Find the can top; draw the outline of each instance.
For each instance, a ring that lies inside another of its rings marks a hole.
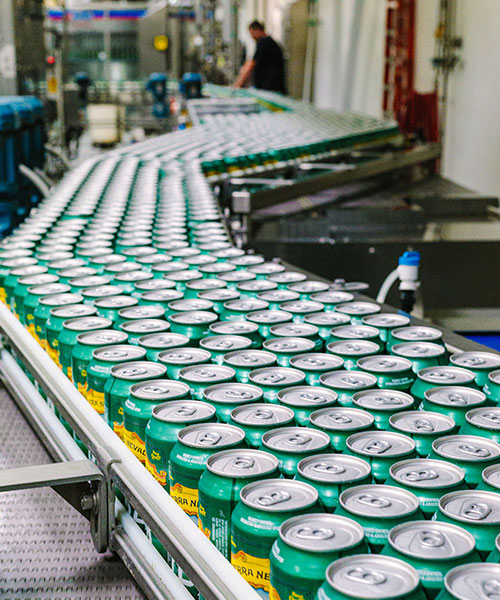
[[[353,434],[347,438],[346,442],[347,446],[350,450],[363,455],[370,456],[380,456],[384,457],[403,456],[413,452],[416,446],[414,440],[403,434],[385,431],[366,431]]]
[[[114,280],[118,282],[133,282],[131,283],[142,281],[150,280],[153,278],[153,274],[149,272],[141,270],[135,270],[133,271],[129,271],[121,273],[115,275]]]
[[[415,591],[418,587],[420,579],[416,570],[404,561],[384,555],[365,554],[344,557],[333,562],[326,571],[326,578],[329,585],[335,590],[346,595],[363,600],[389,600],[403,597]]]
[[[107,309],[117,309],[134,306],[138,303],[137,299],[130,296],[124,295],[118,295],[97,299],[94,304],[97,308]]]
[[[139,338],[139,345],[152,349],[167,349],[171,347],[183,346],[189,342],[189,338],[182,334],[163,332],[158,333],[150,333]]]
[[[463,469],[457,465],[446,461],[420,458],[400,461],[392,465],[390,469],[391,478],[402,484],[417,488],[443,488],[455,486],[463,482],[465,477],[465,473]]]
[[[260,310],[246,315],[246,319],[254,323],[264,324],[269,323],[280,323],[292,320],[292,313],[280,310]]]
[[[154,305],[148,305],[144,306],[133,306],[121,309],[117,312],[120,318],[125,320],[153,318],[160,318],[164,316],[165,310],[163,307]]]
[[[469,563],[454,568],[448,571],[445,577],[444,584],[448,593],[458,600],[474,600],[494,598],[497,595],[500,588],[500,565],[492,563]]]
[[[289,284],[301,282],[305,281],[308,277],[304,274],[299,272],[289,271],[284,271],[280,273],[275,273],[268,276],[269,280],[279,284]]]
[[[469,370],[460,367],[448,366],[434,366],[421,369],[418,373],[418,378],[427,383],[430,383],[435,385],[458,386],[473,382],[475,378],[474,373]]]
[[[331,335],[340,338],[348,340],[356,339],[357,340],[374,338],[379,336],[379,330],[374,327],[366,325],[340,325],[332,328]]]
[[[94,315],[98,312],[96,307],[82,304],[72,304],[64,306],[52,308],[50,311],[51,316],[65,319],[67,318],[86,317]]]
[[[133,361],[122,364],[119,364],[111,367],[111,376],[118,379],[131,381],[149,379],[165,375],[166,371],[165,366],[160,364],[149,361]]]
[[[219,452],[209,457],[206,464],[208,470],[212,473],[219,476],[230,478],[252,478],[264,475],[272,475],[278,469],[278,459],[271,454],[263,451],[250,449],[231,449]]]
[[[169,330],[170,325],[167,321],[160,319],[136,319],[138,320],[124,321],[119,328],[128,333],[145,334],[163,332]]]
[[[374,327],[387,328],[398,328],[407,326],[410,322],[410,318],[404,315],[399,314],[395,313],[378,313],[380,314],[370,315],[363,318],[362,322],[366,325]]]
[[[213,333],[218,335],[221,334],[230,334],[243,335],[255,333],[258,331],[258,325],[255,323],[251,323],[247,321],[223,321],[214,323],[209,326],[209,330]]]
[[[394,339],[405,341],[426,341],[430,342],[442,339],[442,332],[438,329],[425,326],[409,326],[392,330],[391,334]]]
[[[262,437],[262,443],[265,447],[279,452],[300,453],[308,453],[325,450],[330,444],[330,437],[325,433],[319,430],[305,427],[284,427],[271,430],[264,433]]]
[[[29,275],[22,277],[18,281],[18,283],[28,287],[38,285],[58,282],[59,276],[48,273],[36,273],[38,274]]]
[[[147,291],[140,294],[141,300],[156,303],[165,302],[169,302],[183,298],[183,293],[175,289],[157,289],[155,290]],[[154,281],[159,281],[157,280],[151,280]]]
[[[115,363],[134,360],[142,360],[145,356],[145,350],[137,346],[124,345],[115,345],[102,347],[93,351],[93,358],[103,362]]]
[[[483,481],[487,483],[493,487],[500,489],[500,464],[495,464],[489,466],[484,469],[482,473],[482,477]]]
[[[372,374],[363,372],[342,370],[330,372],[320,375],[320,380],[321,384],[336,389],[347,390],[366,389],[377,386],[377,378]]]
[[[283,265],[273,262],[264,262],[257,265],[253,265],[249,267],[249,270],[254,273],[257,274],[267,275],[279,273],[285,271],[285,267]]]
[[[158,356],[159,361],[165,364],[176,364],[186,365],[195,363],[196,364],[203,362],[208,362],[212,355],[207,351],[200,348],[182,347],[163,351]]]
[[[171,289],[175,287],[175,282],[170,281],[166,279],[147,279],[149,280],[139,281],[134,285],[134,289],[145,292],[150,291],[156,291],[166,289]]]
[[[69,284],[72,286],[75,286],[83,288],[86,287],[96,287],[106,285],[110,283],[110,279],[106,276],[94,275],[90,275],[86,276],[78,276],[69,280]]]
[[[199,293],[198,297],[212,301],[226,301],[235,299],[240,297],[240,293],[235,290],[224,288],[217,288],[203,291]],[[218,281],[209,279],[207,280],[200,280],[203,281]]]
[[[135,398],[148,401],[158,401],[180,398],[189,394],[189,386],[188,386],[182,382],[165,379],[156,379],[149,381],[144,381],[134,384],[130,389],[130,395]]]
[[[297,337],[281,337],[279,338],[274,338],[266,340],[263,344],[263,348],[271,352],[278,354],[295,354],[314,349],[315,345],[314,341],[305,338]]]
[[[350,302],[336,306],[335,310],[342,313],[350,315],[365,315],[377,313],[381,311],[381,307],[375,303],[369,302],[353,301],[355,302]]]
[[[289,290],[279,290],[271,290],[262,292],[257,295],[257,298],[263,300],[267,302],[281,303],[298,299],[300,294]]]
[[[109,296],[114,296],[121,292],[121,288],[115,285],[106,285],[87,288],[82,289],[81,293],[84,298],[101,298]]]
[[[435,436],[443,433],[452,431],[456,426],[453,418],[443,414],[429,411],[413,410],[394,414],[390,418],[390,424],[393,428],[405,433],[423,435],[431,435]]]
[[[500,369],[493,371],[488,374],[488,380],[493,383],[500,385]]]
[[[338,341],[329,343],[327,346],[328,351],[333,354],[337,354],[349,356],[362,356],[376,354],[379,350],[379,346],[374,342],[367,340],[348,340],[344,341]]]
[[[270,328],[271,335],[277,337],[288,337],[299,338],[304,337],[317,336],[319,330],[316,326],[305,323],[295,323],[287,323],[275,325]]]
[[[218,316],[213,312],[197,310],[198,311],[189,311],[177,313],[172,314],[169,318],[171,321],[180,325],[202,325],[211,324],[218,320]]]
[[[325,291],[316,293],[311,295],[311,300],[326,304],[339,304],[352,302],[354,299],[354,295],[348,292],[342,291],[328,290],[330,291]]]
[[[402,488],[397,487],[384,484],[368,484],[370,485],[357,486],[351,487],[340,494],[339,499],[340,505],[347,511],[360,516],[382,518],[391,518],[407,516],[417,511],[419,507],[419,501],[416,495]]]
[[[207,387],[203,392],[204,399],[210,402],[233,404],[238,403],[250,403],[258,401],[262,399],[262,391],[257,387],[253,385],[244,383],[222,383]]]
[[[377,355],[361,358],[358,362],[358,366],[362,369],[372,372],[383,374],[386,373],[398,373],[402,371],[412,371],[412,365],[411,361],[401,357],[389,355]]]
[[[238,283],[236,287],[238,291],[245,291],[258,293],[264,291],[272,290],[277,288],[277,283],[268,280],[264,280],[256,280],[246,281]]]
[[[449,435],[434,440],[432,444],[433,451],[437,454],[453,461],[478,462],[498,460],[500,456],[500,444],[492,440],[485,437],[472,435]]]
[[[317,427],[329,431],[355,431],[361,429],[365,429],[371,426],[374,422],[374,417],[368,412],[360,409],[348,407],[341,407],[337,408],[326,408],[315,411],[310,416],[310,422]]]
[[[298,407],[313,408],[333,405],[337,400],[338,395],[332,390],[318,386],[295,386],[283,389],[278,392],[278,399],[280,403],[292,407]]]
[[[285,302],[280,305],[280,310],[286,311],[295,314],[295,313],[299,314],[314,313],[320,311],[324,308],[323,304],[319,302],[311,300],[295,300],[291,301]]]
[[[69,319],[63,322],[63,328],[68,330],[75,331],[89,331],[94,329],[98,329],[111,328],[113,324],[111,320],[103,317],[95,316],[83,316],[85,317],[80,317]]]
[[[489,431],[500,431],[500,406],[495,407],[482,407],[470,410],[466,414],[466,418],[467,422],[479,428]]]
[[[126,342],[128,335],[124,332],[111,329],[103,329],[101,330],[91,331],[82,333],[77,336],[77,343],[92,346],[98,346],[116,344],[122,344]]]
[[[303,551],[318,553],[344,551],[356,546],[364,539],[364,532],[362,527],[351,519],[337,515],[321,513],[314,513],[292,517],[287,520],[280,526],[279,533],[280,538],[285,544]]]
[[[457,353],[450,356],[450,362],[457,366],[469,369],[496,369],[500,367],[500,355],[490,352],[464,352],[460,353]]]
[[[278,386],[283,387],[297,383],[303,382],[305,379],[305,374],[296,369],[285,367],[269,367],[267,368],[259,368],[250,372],[249,377],[251,382],[258,385],[271,386]]]
[[[424,392],[425,399],[434,404],[443,406],[462,407],[464,408],[471,407],[482,404],[486,401],[486,397],[484,393],[478,390],[472,388],[456,386],[444,386],[442,387],[432,388]]]
[[[325,282],[312,280],[307,280],[298,282],[290,283],[287,287],[289,290],[304,294],[310,294],[328,291],[329,289],[329,284]]]
[[[388,411],[403,410],[408,407],[411,407],[414,403],[414,398],[409,394],[396,390],[372,389],[358,392],[353,395],[353,403],[358,407],[370,411]]]
[[[313,481],[332,484],[339,484],[358,481],[370,475],[371,471],[370,463],[358,457],[343,454],[316,454],[302,459],[298,464],[298,473],[303,477]]]
[[[392,351],[395,355],[407,358],[431,358],[444,355],[446,349],[442,346],[431,342],[405,342],[396,344],[392,347]]]
[[[38,301],[41,305],[46,306],[56,307],[65,306],[73,304],[77,304],[83,301],[83,297],[78,294],[70,293],[62,293],[42,297]]]
[[[265,427],[277,427],[281,425],[287,424],[292,422],[294,418],[294,414],[292,410],[287,407],[279,405],[273,405],[266,403],[254,403],[235,407],[231,412],[231,418],[235,423],[248,426]]]
[[[332,311],[328,311],[324,312],[318,312],[306,315],[304,318],[304,323],[306,323],[318,326],[325,326],[334,327],[346,324],[350,322],[349,316],[339,313]]]
[[[441,512],[449,518],[467,523],[475,523],[479,525],[500,525],[500,495],[495,492],[479,490],[463,490],[448,493],[441,497],[439,501],[439,508]]]
[[[243,503],[251,508],[266,512],[289,512],[302,510],[314,505],[318,500],[318,493],[316,489],[310,485],[306,483],[288,479],[270,479],[247,484],[240,492],[240,498]]]
[[[252,343],[250,339],[243,336],[233,335],[219,335],[217,336],[210,336],[200,340],[200,346],[205,349],[226,352],[237,351],[243,349],[249,348]]]
[[[205,402],[186,399],[184,400],[170,401],[156,405],[153,409],[153,416],[156,420],[168,423],[195,423],[201,421],[206,421],[215,415],[215,407]]]
[[[178,434],[178,441],[184,445],[195,448],[202,449],[227,448],[242,443],[245,437],[244,431],[240,428],[232,425],[220,423],[200,423],[202,424],[191,425],[181,430]]]
[[[305,371],[330,371],[339,368],[343,363],[343,359],[335,355],[323,353],[307,353],[293,356],[290,360],[290,365],[295,368]]]
[[[187,299],[181,299],[175,300],[169,303],[169,309],[175,312],[192,311],[202,311],[209,310],[213,307],[213,303],[207,300],[195,298]]]
[[[208,364],[204,365],[196,365],[188,366],[182,369],[179,374],[181,378],[187,381],[194,382],[207,383],[227,380],[234,378],[235,372],[232,368],[223,365]]]
[[[242,267],[246,267],[263,264],[265,261],[264,257],[257,255],[250,255],[246,254],[240,256],[230,257],[227,262],[233,265]]]
[[[71,289],[69,285],[55,282],[56,283],[51,283],[32,286],[28,288],[28,293],[35,296],[43,296],[58,295],[62,294],[69,293]],[[37,297],[37,302],[39,300]]]

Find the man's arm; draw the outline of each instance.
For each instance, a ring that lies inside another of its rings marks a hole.
[[[239,73],[234,83],[233,82],[233,87],[238,88],[244,87],[250,80],[256,65],[256,60],[250,59],[245,62],[241,68]]]

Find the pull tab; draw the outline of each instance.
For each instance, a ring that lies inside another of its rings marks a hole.
[[[270,492],[261,496],[257,497],[257,502],[263,506],[271,506],[285,502],[291,499],[290,493],[285,491],[276,491],[274,492]]]
[[[298,433],[293,435],[286,439],[286,443],[295,446],[301,446],[307,444],[312,441],[312,437],[310,435],[301,433]]]
[[[324,403],[327,401],[325,397],[320,395],[308,392],[301,392],[299,395],[301,400],[307,401],[311,403],[320,404]]]
[[[311,467],[311,470],[321,473],[332,474],[336,475],[347,472],[345,468],[339,465],[331,465],[327,463],[323,462],[318,462]]]
[[[194,371],[194,374],[202,378],[211,378],[216,377],[216,373],[213,371],[206,369],[198,369]]]
[[[483,502],[472,502],[465,503],[462,508],[461,513],[463,516],[471,520],[478,521],[484,520],[492,511],[491,507],[487,504]]]
[[[313,367],[321,367],[325,365],[325,361],[321,359],[313,358],[303,358],[302,361],[303,364],[306,365]]]
[[[175,414],[181,417],[189,417],[196,414],[197,410],[196,408],[188,406],[183,406],[178,408],[175,412]]]
[[[397,365],[396,361],[388,359],[381,359],[375,362],[378,367],[389,369],[394,369]]]
[[[432,422],[426,419],[417,419],[414,423],[414,428],[419,431],[426,432],[433,432],[435,431],[435,427]]]
[[[489,600],[499,600],[500,596],[500,579],[489,578],[484,580],[480,582],[480,586],[481,590],[485,597]]]
[[[335,534],[333,530],[326,528],[315,528],[304,526],[297,530],[296,533],[297,537],[302,539],[309,540],[324,540],[334,538]]]
[[[481,418],[491,423],[496,426],[500,426],[500,414],[492,413],[485,413],[481,415]]]
[[[347,342],[349,343],[345,343],[344,346],[345,349],[354,353],[357,353],[362,351],[362,347],[358,344],[353,343],[351,342]]]
[[[389,441],[385,440],[371,440],[364,446],[363,450],[371,454],[383,454],[393,446]]]
[[[403,402],[401,398],[389,396],[378,396],[374,398],[374,403],[380,406],[398,406],[403,404]]]
[[[120,369],[120,374],[125,377],[128,377],[142,375],[146,374],[147,370],[144,368],[132,368],[128,367],[121,370]]]
[[[462,363],[469,366],[477,366],[482,365],[486,362],[483,358],[479,357],[475,357],[467,358],[462,360]]]
[[[260,420],[267,420],[272,419],[273,416],[273,412],[269,409],[257,409],[253,414],[254,418]]]
[[[480,458],[485,458],[490,457],[491,453],[488,449],[475,446],[468,444],[458,444],[458,448],[462,453],[474,456]]]
[[[341,379],[341,381],[349,386],[354,387],[360,387],[364,385],[363,381],[355,377],[346,376]]]
[[[210,446],[215,446],[221,439],[221,434],[214,432],[205,432],[200,435],[197,440],[199,444]]]
[[[279,374],[275,373],[277,374],[272,374],[266,375],[261,378],[262,383],[276,384],[281,382],[285,380],[286,379],[284,375]]]
[[[219,341],[214,344],[214,347],[220,349],[228,349],[233,347],[233,342],[232,342],[229,340],[221,340],[223,341]]]
[[[347,424],[352,423],[352,418],[348,416],[341,413],[330,413],[324,418],[328,421],[329,421],[334,424]]]
[[[449,402],[455,405],[467,405],[469,397],[467,395],[459,393],[451,393],[447,395]]]
[[[258,357],[257,357],[253,354],[243,354],[245,355],[241,355],[240,358],[241,362],[246,363],[254,363],[258,362]]]
[[[405,473],[402,478],[410,482],[427,481],[433,480],[438,478],[439,476],[437,472],[431,469],[424,469],[419,471],[416,470]]]
[[[382,573],[378,571],[366,569],[360,567],[355,568],[351,569],[346,573],[346,577],[354,582],[372,586],[375,585],[380,585],[386,582],[387,580],[386,576]]]
[[[387,508],[392,506],[392,502],[388,499],[380,496],[376,496],[372,494],[361,494],[357,499],[359,503],[365,505],[376,508]]]
[[[446,538],[441,532],[429,530],[429,531],[423,530],[419,535],[419,542],[421,546],[429,548],[435,548],[444,546],[446,542]]]
[[[251,469],[253,468],[255,464],[255,460],[250,457],[240,456],[235,458],[233,461],[233,465],[235,468],[244,470]]]
[[[161,394],[169,391],[167,387],[150,384],[143,387],[141,391],[155,395]]]
[[[226,398],[230,399],[241,400],[251,399],[254,396],[248,391],[247,391],[228,390],[225,394]]]
[[[433,371],[428,374],[429,379],[440,380],[453,380],[455,379],[455,375],[453,373],[438,371]]]

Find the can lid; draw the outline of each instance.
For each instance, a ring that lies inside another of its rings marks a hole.
[[[106,298],[101,298],[96,300],[94,304],[96,306],[99,308],[108,309],[113,309],[120,308],[129,307],[137,305],[138,301],[137,299],[130,296],[122,295],[117,295],[115,296],[110,296]]]
[[[493,383],[500,385],[500,369],[490,372],[488,375],[488,380]]]
[[[375,337],[379,338],[379,330],[374,327],[363,325],[340,325],[332,328],[331,333],[332,336],[348,340],[354,340],[370,339]]]
[[[293,301],[285,302],[279,306],[282,311],[287,311],[293,314],[297,313],[298,314],[314,313],[323,310],[324,306],[322,303],[316,301],[310,300],[295,300]]]
[[[374,417],[368,412],[360,409],[347,407],[340,407],[338,408],[326,408],[315,411],[310,415],[310,423],[319,428],[329,431],[356,431],[360,429],[365,429],[374,424]]]
[[[489,431],[500,431],[500,407],[482,407],[470,410],[466,414],[466,418],[467,422],[479,428]]]
[[[354,299],[354,295],[348,292],[342,291],[331,290],[315,293],[310,296],[312,300],[322,303],[327,304],[340,304],[352,302]]]
[[[482,404],[486,401],[486,397],[484,393],[478,390],[472,388],[456,386],[444,386],[442,387],[432,388],[424,392],[425,399],[433,404],[462,408],[472,407],[476,405]]]
[[[233,379],[235,375],[235,371],[230,367],[222,365],[207,364],[205,365],[196,365],[188,366],[182,369],[179,374],[182,379],[191,382],[208,383]]]
[[[77,337],[77,342],[84,345],[97,346],[116,344],[121,344],[126,342],[128,335],[124,332],[111,329],[104,329],[100,330],[81,333]]]
[[[365,358],[361,358],[358,362],[358,366],[362,369],[372,372],[379,373],[398,373],[402,371],[412,371],[412,365],[411,361],[401,357],[389,355],[378,355],[376,356],[370,356]]]
[[[235,423],[247,426],[266,427],[278,427],[285,424],[291,423],[294,419],[294,412],[287,407],[279,405],[273,405],[265,403],[255,403],[235,407],[231,412],[231,418]]]
[[[389,600],[403,597],[413,592],[418,588],[420,580],[417,571],[408,564],[401,560],[392,557],[381,555],[366,554],[344,557],[333,562],[326,571],[326,578],[329,585],[335,590],[348,596],[363,600]]]
[[[383,431],[367,431],[353,434],[347,438],[346,443],[348,448],[355,453],[367,456],[377,456],[388,457],[403,456],[414,452],[416,446],[414,441],[406,435],[398,433]]]
[[[264,475],[272,475],[278,468],[278,459],[268,452],[258,450],[246,449],[232,449],[219,452],[209,457],[206,464],[208,470],[217,475],[230,478],[252,478]]]
[[[134,306],[125,308],[118,311],[120,318],[125,320],[140,319],[144,319],[159,318],[164,316],[165,310],[163,307],[154,305],[148,306],[150,305],[142,306]]]
[[[366,302],[356,301],[354,302],[350,302],[336,306],[335,310],[342,313],[350,315],[365,315],[377,313],[381,311],[381,307],[377,304],[370,302]]]
[[[325,282],[317,281],[307,280],[298,282],[290,283],[287,287],[289,290],[304,294],[310,294],[328,291],[329,289],[329,284]]]
[[[425,326],[409,326],[392,330],[391,334],[394,339],[405,341],[426,341],[430,342],[442,339],[442,332],[438,329]]]
[[[70,292],[71,289],[69,285],[60,283],[51,283],[47,284],[44,284],[28,287],[28,293],[32,295],[41,296],[58,295]]]
[[[170,302],[179,299],[183,298],[183,293],[175,289],[158,289],[144,292],[140,295],[141,300],[151,302]],[[152,281],[158,281],[157,279]]]
[[[58,282],[59,276],[48,273],[38,273],[36,274],[30,275],[22,277],[18,280],[18,283],[28,287],[38,285]]]
[[[330,373],[325,373],[320,376],[320,380],[321,384],[335,389],[348,390],[360,390],[375,387],[377,383],[377,379],[373,374],[356,371],[338,370]]]
[[[227,262],[231,263],[233,265],[238,266],[247,267],[255,265],[259,265],[265,262],[265,260],[262,256],[258,255],[253,255],[246,254],[238,256],[229,257]]]
[[[457,600],[475,600],[484,599],[493,600],[498,596],[500,588],[500,565],[492,563],[469,563],[454,568],[448,571],[445,577],[444,582],[445,588],[450,595]]]
[[[295,323],[287,323],[275,325],[270,328],[271,335],[277,337],[284,337],[299,338],[317,336],[319,330],[316,326],[305,323]]]
[[[160,364],[149,361],[132,361],[123,364],[119,364],[111,367],[111,374],[114,378],[131,381],[149,379],[160,377],[166,374],[166,370],[165,366]]]
[[[145,292],[150,291],[156,291],[166,289],[171,289],[175,287],[175,282],[170,281],[166,279],[150,279],[142,281],[138,281],[134,286],[136,290],[140,290]]]
[[[400,483],[411,487],[428,489],[433,488],[444,488],[456,486],[464,481],[465,477],[465,473],[463,469],[457,465],[446,461],[420,458],[421,459],[410,459],[397,462],[392,465],[390,469],[391,478]]]
[[[494,464],[496,465],[491,465],[485,468],[482,473],[482,477],[483,481],[491,486],[497,488],[500,492],[500,464]]]
[[[284,387],[305,381],[304,373],[296,369],[285,367],[269,367],[267,368],[259,368],[254,370],[249,373],[249,380],[253,383],[262,386],[277,386]]]
[[[295,386],[283,389],[278,392],[278,398],[279,402],[288,406],[298,407],[313,408],[333,405],[337,400],[338,395],[332,390],[318,386]]]
[[[445,355],[446,350],[443,346],[430,342],[402,342],[394,345],[391,350],[396,356],[402,356],[406,358],[431,358]]]
[[[118,282],[137,282],[141,281],[150,280],[153,278],[153,274],[149,272],[140,270],[136,270],[134,271],[129,271],[121,273],[115,275],[114,280]]]
[[[65,306],[73,304],[77,304],[83,301],[83,297],[77,294],[69,293],[62,293],[60,294],[55,294],[43,297],[38,300],[41,305],[54,307]]]
[[[372,484],[368,485],[355,486],[348,489],[341,493],[339,497],[339,503],[347,512],[362,516],[381,518],[391,518],[407,516],[416,512],[419,508],[419,501],[416,495],[402,488],[397,487],[384,484]]]
[[[223,352],[230,352],[248,348],[251,346],[252,342],[250,339],[243,336],[233,335],[220,335],[218,336],[210,336],[200,340],[200,346],[205,349]]]
[[[205,399],[210,402],[233,404],[239,404],[256,402],[262,400],[262,391],[254,385],[242,383],[224,383],[211,386],[205,389],[203,395]]]
[[[318,326],[325,326],[334,327],[346,324],[350,322],[349,316],[331,311],[324,312],[318,312],[306,315],[303,322]]]
[[[161,332],[159,333],[153,333],[145,335],[139,338],[139,345],[152,349],[166,349],[174,347],[184,346],[189,343],[189,338],[182,334],[166,332]]]
[[[111,328],[113,324],[111,320],[103,317],[95,316],[85,316],[81,317],[69,319],[63,322],[63,328],[68,330],[75,331],[89,331],[94,329],[98,329]]]
[[[284,427],[265,432],[262,437],[262,443],[265,447],[276,451],[294,453],[294,454],[307,453],[324,450],[330,446],[330,437],[325,433],[319,430],[306,427]]]
[[[246,298],[244,299],[237,299],[228,301],[224,303],[224,308],[229,311],[246,313],[247,312],[267,309],[268,303],[262,300],[251,298]]]
[[[212,355],[207,351],[200,348],[182,347],[163,351],[158,356],[159,361],[165,364],[179,364],[184,365],[193,364],[197,364],[201,362],[208,362]]]
[[[143,359],[146,353],[144,349],[137,346],[125,345],[116,345],[99,348],[93,351],[93,357],[97,360],[105,362],[114,363]]]
[[[407,326],[410,322],[410,318],[404,315],[399,314],[395,313],[378,313],[380,314],[371,315],[364,317],[362,321],[366,325],[374,327],[387,328],[398,328]]]
[[[80,292],[84,298],[102,298],[108,296],[113,296],[120,292],[122,289],[115,285],[103,285],[89,288],[85,288]]]
[[[144,381],[134,384],[130,389],[131,396],[143,400],[161,401],[170,399],[181,398],[189,393],[189,386],[181,382],[164,379],[155,379],[150,381]]]
[[[437,454],[453,461],[458,460],[464,462],[477,462],[492,461],[500,457],[500,444],[492,440],[485,437],[472,435],[449,435],[434,440],[432,444],[433,451]]]
[[[279,273],[285,271],[285,267],[283,265],[273,262],[264,262],[257,265],[253,265],[249,267],[250,271],[257,274],[268,275]]]
[[[215,415],[215,407],[205,402],[188,400],[180,400],[176,401],[170,401],[157,405],[153,409],[153,416],[156,420],[168,423],[179,423],[184,424],[195,423],[201,421],[206,421]]]
[[[198,297],[212,301],[225,301],[234,299],[239,298],[240,295],[238,291],[230,289],[222,288],[217,288],[204,291],[199,293]],[[218,281],[209,279],[210,280],[200,280],[203,281]]]
[[[500,525],[500,496],[497,492],[478,490],[461,490],[446,494],[439,499],[439,508],[442,513],[448,517],[466,523],[473,523],[479,525]]]
[[[349,356],[362,356],[376,354],[379,350],[378,344],[367,340],[350,340],[346,341],[340,341],[332,342],[327,345],[327,348],[330,353]]]
[[[276,290],[272,290],[261,292],[256,297],[267,302],[281,303],[298,299],[300,294],[289,290],[282,290],[278,289]]]
[[[423,435],[430,435],[435,436],[443,433],[452,431],[456,425],[454,419],[450,416],[439,413],[427,411],[416,410],[412,411],[406,411],[392,415],[389,420],[391,427],[405,433]]]
[[[245,281],[238,283],[236,287],[238,291],[243,291],[259,293],[259,292],[276,289],[278,285],[272,281],[260,279],[262,280],[255,280]]]
[[[305,338],[297,337],[281,337],[267,340],[263,343],[263,348],[271,352],[278,354],[295,354],[314,349],[315,345],[314,341]]]
[[[298,464],[298,473],[305,478],[317,482],[334,484],[353,483],[363,479],[370,475],[371,471],[370,463],[358,457],[339,454],[316,454],[302,459]]]
[[[208,300],[193,298],[189,299],[183,299],[175,300],[169,303],[169,307],[172,311],[176,312],[191,311],[201,311],[210,310],[214,304]]]
[[[219,423],[203,423],[189,426],[181,430],[178,434],[178,439],[181,444],[195,448],[204,449],[226,448],[242,443],[245,437],[244,431],[240,428],[232,425]]]
[[[214,323],[209,326],[210,331],[215,334],[230,334],[243,335],[252,334],[258,332],[258,325],[255,323],[251,323],[247,321],[223,321]]]
[[[292,320],[292,313],[280,310],[259,310],[246,315],[246,319],[254,323],[263,324],[276,323],[280,323]]]
[[[500,355],[489,352],[464,352],[460,353],[457,353],[450,356],[450,362],[457,366],[469,369],[496,369],[500,367]]]
[[[432,383],[435,385],[458,386],[474,382],[475,376],[472,371],[460,367],[450,366],[435,366],[421,369],[418,373],[418,378],[428,383]]]
[[[337,515],[320,513],[295,516],[287,520],[280,526],[279,533],[280,538],[285,544],[303,551],[317,553],[346,551],[360,544],[364,537],[363,527],[351,519]]]
[[[126,321],[120,325],[120,329],[128,333],[138,333],[142,334],[163,332],[169,330],[170,325],[167,321],[160,319],[136,319],[138,320]]]
[[[97,314],[97,309],[95,306],[91,306],[82,304],[73,304],[65,306],[52,308],[50,311],[50,314],[55,317],[62,318],[66,319],[67,318],[85,317]]]
[[[233,367],[245,367],[253,369],[274,364],[277,359],[276,355],[266,351],[260,350],[245,349],[227,353],[224,356],[224,362]]]
[[[343,359],[334,355],[323,353],[307,353],[293,356],[290,360],[290,365],[295,368],[305,371],[330,371],[339,368],[343,363]]]
[[[242,488],[240,492],[240,498],[243,503],[248,506],[255,509],[266,512],[287,512],[303,510],[314,505],[318,500],[318,493],[315,488],[306,483],[288,479],[270,479],[251,483]]]
[[[175,313],[169,316],[169,320],[175,323],[182,325],[204,325],[213,323],[218,320],[218,316],[212,312],[206,311],[196,310],[198,311],[190,311]]]
[[[360,408],[370,411],[390,411],[402,410],[413,405],[415,401],[413,397],[406,393],[396,390],[372,389],[358,392],[353,395],[353,403]]]

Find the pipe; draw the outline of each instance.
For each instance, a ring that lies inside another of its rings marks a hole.
[[[392,285],[397,281],[398,277],[398,270],[397,268],[390,272],[382,284],[378,293],[376,300],[377,303],[382,304],[384,303]]]
[[[69,170],[72,168],[72,164],[64,152],[58,148],[50,144],[45,144],[44,148],[47,152],[51,154],[60,160],[63,164],[66,169]]]
[[[50,189],[41,177],[31,169],[25,165],[19,163],[19,170],[21,174],[31,181],[31,182],[40,192],[43,198],[46,198],[50,196]]]

